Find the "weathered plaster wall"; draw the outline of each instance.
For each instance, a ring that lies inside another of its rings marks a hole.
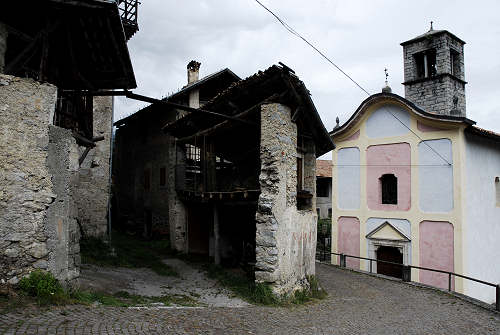
[[[453,225],[448,222],[430,221],[422,221],[419,226],[419,238],[420,266],[447,271],[454,272],[454,232]],[[420,271],[420,282],[445,289],[448,289],[448,275],[429,271]]]
[[[0,74],[0,159],[1,163],[0,168],[0,280],[4,282],[17,283],[21,277],[38,268],[50,271],[63,282],[70,281],[78,275],[79,254],[78,241],[79,237],[75,219],[76,211],[72,198],[72,193],[78,157],[76,143],[70,132],[48,125],[52,122],[57,93],[56,87],[48,84],[41,84],[30,79],[24,79]]]
[[[465,144],[466,164],[465,193],[464,201],[465,207],[465,232],[464,237],[465,273],[477,278],[494,283],[500,283],[500,268],[496,262],[500,257],[500,208],[496,203],[496,188],[499,182],[495,182],[495,177],[500,177],[500,147],[497,143],[473,136],[467,135]],[[495,289],[466,280],[465,293],[490,303],[495,302]]]
[[[113,114],[113,97],[104,97],[94,97],[93,106],[93,121],[94,137],[104,136],[104,140],[97,142],[95,148],[91,149],[79,169],[79,186],[76,192],[77,194],[76,199],[78,207],[78,217],[84,234],[88,236],[102,237],[106,235],[108,227],[108,206],[109,196],[110,156],[111,130]],[[86,147],[80,147],[80,153],[81,155]]]
[[[439,139],[435,140],[429,140],[420,142],[418,146],[419,156],[419,165],[418,169],[419,177],[419,205],[421,210],[425,212],[448,212],[453,209],[453,166],[446,163],[441,157],[442,157],[452,164],[453,163],[452,150],[452,142],[448,139]],[[439,157],[436,152],[440,155]]]
[[[256,258],[257,262],[255,276],[257,282],[268,282],[273,286],[275,293],[280,294],[289,293],[308,285],[306,276],[315,274],[316,223],[315,200],[313,196],[311,210],[297,210],[296,198],[297,176],[296,166],[297,152],[297,126],[291,121],[290,108],[279,104],[267,104],[261,106],[261,168],[260,181],[261,189],[256,216]],[[308,144],[304,156],[304,189],[315,194],[315,163],[314,146]]]

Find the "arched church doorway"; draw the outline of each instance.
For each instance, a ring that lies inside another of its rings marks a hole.
[[[376,252],[376,256],[377,260],[403,264],[403,255],[400,249],[396,247],[388,246],[380,246]],[[380,262],[377,262],[377,273],[398,278],[402,278],[402,267],[397,265]]]

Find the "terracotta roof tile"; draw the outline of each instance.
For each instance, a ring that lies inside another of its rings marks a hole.
[[[316,160],[316,176],[319,177],[327,177],[331,178],[332,176],[332,164],[331,160]]]

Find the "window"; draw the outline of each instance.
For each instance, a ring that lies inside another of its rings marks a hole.
[[[385,174],[380,177],[381,191],[382,204],[397,204],[397,178],[395,175],[391,174]]]
[[[328,197],[329,195],[329,178],[317,178],[316,181],[316,189],[317,197]]]
[[[200,148],[189,144],[186,144],[186,159],[192,164],[200,161]]]
[[[423,78],[434,77],[437,73],[436,60],[436,54],[435,50],[431,49],[414,55],[414,59],[416,67],[416,79]]]
[[[161,187],[165,187],[166,185],[166,168],[164,167],[160,167],[159,185]]]
[[[322,217],[320,215],[321,211],[320,213],[320,208],[316,208],[318,218]]]
[[[328,217],[331,218],[332,216],[332,208],[328,208]]]
[[[461,76],[460,75],[460,62],[459,53],[453,50],[450,50],[450,58],[451,74],[457,77]]]

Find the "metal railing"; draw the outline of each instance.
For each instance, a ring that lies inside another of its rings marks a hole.
[[[373,274],[373,269],[372,262],[382,263],[389,264],[396,266],[402,267],[402,280],[406,282],[411,282],[411,268],[416,269],[441,273],[448,275],[448,291],[452,292],[452,277],[458,277],[483,284],[488,286],[495,287],[496,291],[496,298],[495,309],[500,312],[500,284],[496,284],[485,281],[475,278],[452,272],[441,270],[417,266],[410,265],[406,265],[401,263],[392,262],[357,256],[340,253],[331,252],[330,255],[340,256],[339,264],[341,268],[342,267],[347,268],[347,263],[346,261],[348,257],[363,260],[369,261],[369,272]]]

